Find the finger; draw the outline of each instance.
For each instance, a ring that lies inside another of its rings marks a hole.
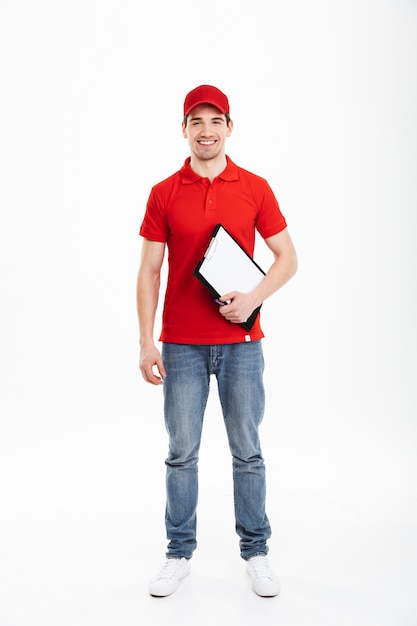
[[[148,383],[155,385],[161,384],[162,382],[161,378],[155,374],[152,368],[147,367],[143,366],[144,367],[140,367],[143,379]]]
[[[161,379],[165,378],[166,376],[166,372],[164,367],[163,360],[161,356],[158,356],[155,361],[152,367],[152,373],[155,374],[155,368],[159,374]]]
[[[155,385],[159,385],[163,382],[160,376],[158,376],[152,371],[148,374],[146,374],[146,376],[145,380],[149,383]]]
[[[229,292],[221,296],[220,300],[227,303],[228,305],[238,294],[238,292],[234,291],[233,292]]]

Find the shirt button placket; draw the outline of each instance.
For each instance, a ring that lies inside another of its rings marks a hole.
[[[210,187],[207,194],[206,203],[206,213],[208,212],[212,212],[216,211],[215,192],[213,189],[213,186],[210,186]]]

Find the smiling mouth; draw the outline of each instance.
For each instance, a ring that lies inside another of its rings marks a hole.
[[[206,146],[211,146],[215,144],[217,142],[214,140],[200,140],[197,142],[201,145]]]

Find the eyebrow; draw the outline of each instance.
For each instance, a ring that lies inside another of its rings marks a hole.
[[[223,117],[219,116],[216,116],[209,119],[212,121],[219,120],[221,121],[225,121]],[[194,117],[190,118],[190,121],[200,121],[204,118],[200,117]]]

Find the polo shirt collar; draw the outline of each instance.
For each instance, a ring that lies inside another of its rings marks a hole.
[[[190,184],[202,179],[203,177],[198,174],[191,169],[190,164],[191,157],[188,157],[185,161],[183,166],[180,171],[181,180],[183,184]],[[219,174],[218,178],[227,181],[233,181],[238,179],[238,168],[226,154],[227,165],[225,169]]]

